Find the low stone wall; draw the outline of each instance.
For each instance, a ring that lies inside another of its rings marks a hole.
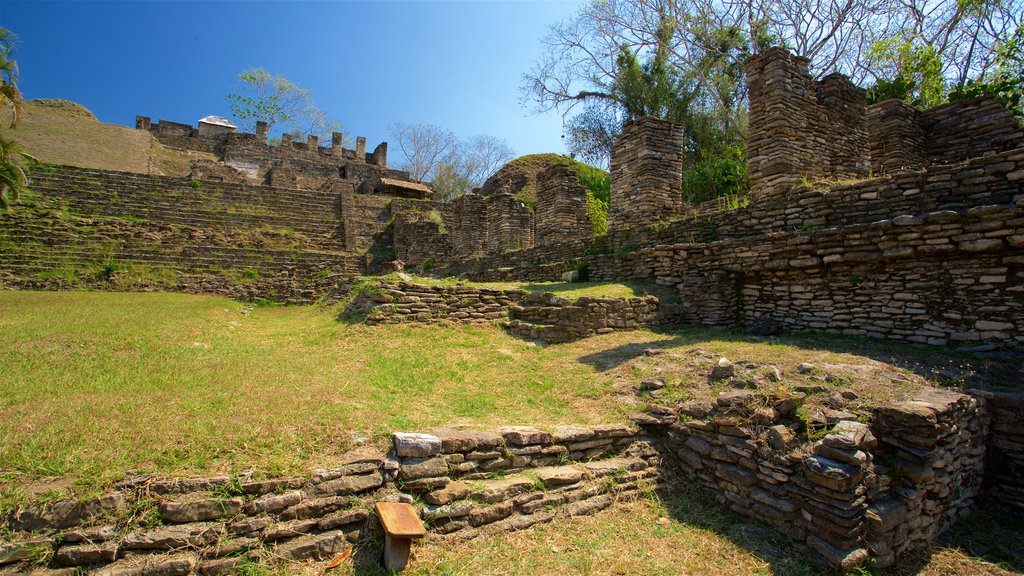
[[[744,390],[722,391],[715,404],[689,401],[677,412],[666,407],[633,418],[650,428],[663,430],[666,445],[679,456],[682,466],[718,495],[718,499],[737,513],[765,521],[797,541],[804,541],[833,565],[848,568],[873,556],[884,566],[906,550],[924,546],[955,521],[967,514],[981,488],[987,430],[981,399],[938,389],[919,395],[916,399],[875,408],[869,427],[841,410],[814,410],[810,415],[801,411],[802,394],[781,396]],[[797,441],[798,436],[819,438],[809,443]]]
[[[404,282],[390,283],[382,281],[356,296],[349,308],[366,314],[366,323],[371,324],[388,324],[408,322],[430,323],[443,322],[484,322],[507,319],[510,307],[521,298],[526,295],[526,291],[512,291],[464,286],[436,286],[412,284]]]
[[[988,456],[986,474],[986,495],[995,501],[1018,510],[1024,510],[1024,393],[973,391],[970,392],[984,399],[991,418],[991,436],[988,448]]]
[[[550,342],[563,342],[611,332],[672,325],[680,322],[679,306],[663,305],[658,298],[653,296],[623,299],[606,299],[583,297],[574,302],[549,293],[533,293],[525,296],[510,310],[508,328],[512,333],[525,338],[542,340]]]
[[[114,493],[88,501],[64,501],[26,508],[6,517],[1,527],[15,538],[0,544],[0,573],[48,566],[48,574],[91,574],[109,576],[212,574],[232,573],[239,565],[251,561],[329,559],[354,544],[383,539],[379,523],[371,511],[374,501],[414,501],[414,494],[427,504],[417,506],[432,536],[457,533],[459,538],[470,538],[484,531],[515,531],[562,516],[594,513],[618,501],[653,489],[659,477],[660,457],[649,438],[635,428],[623,424],[586,427],[559,427],[552,433],[524,427],[508,427],[497,431],[441,430],[434,435],[396,434],[389,454],[370,448],[357,449],[341,459],[334,468],[318,470],[309,478],[280,478],[258,481],[242,476],[191,478],[129,477],[121,482]]]
[[[397,283],[379,282],[376,286],[361,290],[348,305],[348,312],[355,316],[364,316],[368,324],[468,322],[510,321],[505,326],[516,336],[553,342],[564,342],[609,332],[668,326],[679,322],[681,311],[678,306],[662,304],[657,297],[615,299],[582,297],[572,301],[547,292],[532,293],[520,290],[504,290],[464,286],[431,286],[401,282]]]
[[[485,528],[508,531],[523,529],[561,515],[581,515],[606,508],[617,499],[633,497],[643,491],[651,491],[660,477],[660,456],[652,441],[633,427],[619,425],[589,427],[561,426],[551,433],[525,427],[509,427],[490,432],[467,430],[440,430],[432,434],[395,434],[394,443],[398,464],[397,481],[404,491],[419,495],[425,503],[421,513],[433,533],[456,534],[461,538],[471,538]]]

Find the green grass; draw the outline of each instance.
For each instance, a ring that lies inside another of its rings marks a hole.
[[[540,347],[512,338],[493,326],[425,327],[371,327],[338,324],[333,311],[307,307],[248,308],[223,298],[168,294],[0,292],[0,480],[9,481],[2,497],[8,505],[24,497],[17,488],[44,476],[70,477],[81,490],[94,489],[132,469],[182,474],[251,469],[267,474],[300,473],[330,462],[362,437],[377,441],[394,430],[415,430],[459,422],[490,426],[512,423],[607,422],[622,418],[605,394],[611,382],[586,365],[575,363],[572,348]]]

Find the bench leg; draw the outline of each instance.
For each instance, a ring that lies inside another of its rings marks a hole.
[[[389,570],[397,571],[402,571],[406,566],[408,561],[411,545],[411,539],[407,538],[394,538],[390,535],[386,534],[384,548],[384,567]]]

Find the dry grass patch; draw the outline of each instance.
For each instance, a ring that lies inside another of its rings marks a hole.
[[[180,176],[188,175],[192,159],[216,159],[212,154],[184,151],[168,148],[155,141],[149,133],[124,126],[99,122],[88,110],[72,102],[49,100],[38,101],[30,100],[25,102],[19,125],[11,134],[31,154],[48,163],[98,169]],[[0,117],[9,118],[10,109],[0,111]]]

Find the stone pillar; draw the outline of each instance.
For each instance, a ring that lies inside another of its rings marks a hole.
[[[534,245],[533,213],[510,193],[500,193],[487,196],[486,226],[487,232],[487,252],[492,253],[500,253],[505,251],[526,249]]]
[[[268,138],[269,132],[269,127],[267,123],[263,121],[257,121],[255,129],[257,138],[261,143],[266,143]]]
[[[366,162],[366,141],[365,137],[360,136],[356,138],[356,152],[355,157],[357,161],[362,162]]]
[[[136,115],[136,121],[135,128],[141,130],[145,130],[149,131],[151,127],[151,118],[146,116]]]
[[[319,137],[314,135],[307,135],[307,146],[309,150],[316,152],[319,146]]]
[[[284,133],[281,137],[281,144],[284,145],[289,145],[292,143],[292,139],[293,139],[292,135],[288,133]]]
[[[539,174],[537,180],[537,205],[535,235],[535,245],[548,245],[590,239],[593,235],[593,228],[588,215],[587,190],[579,181],[577,173],[567,166],[555,164]]]
[[[916,170],[927,166],[926,140],[920,111],[898,99],[889,99],[868,107],[868,129],[871,165],[871,170],[877,175],[894,173],[905,170]]]
[[[383,168],[387,168],[387,155],[388,147],[387,142],[383,142],[375,148],[372,157],[374,164]]]
[[[340,132],[332,132],[331,139],[331,150],[332,154],[337,155],[341,155],[343,147],[343,134]]]
[[[684,140],[683,126],[651,117],[644,117],[627,122],[613,145],[611,165],[611,186],[608,222],[609,230],[630,228],[635,226],[648,225],[660,220],[665,221],[678,217],[683,212],[682,183]]]
[[[747,142],[748,169],[751,193],[756,194],[793,186],[804,178],[850,178],[866,175],[869,169],[864,90],[855,86],[844,76],[832,74],[819,83],[810,78],[807,59],[793,55],[782,48],[771,48],[749,59],[744,66],[747,79],[749,103],[749,124]]]

